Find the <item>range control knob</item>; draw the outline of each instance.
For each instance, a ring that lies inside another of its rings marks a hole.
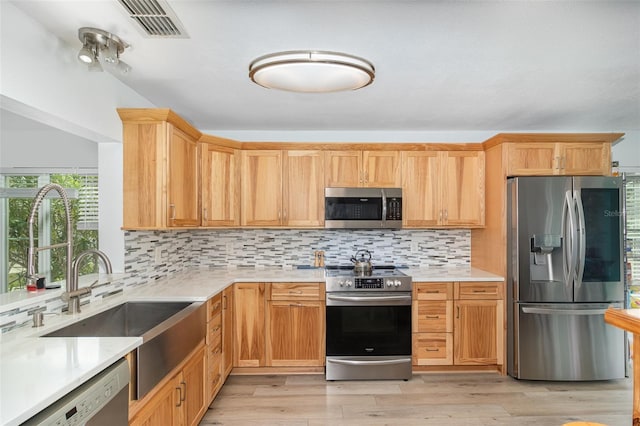
[[[394,282],[394,286],[397,287],[399,287],[401,285],[401,281],[399,280],[395,280]]]
[[[353,283],[352,282],[352,281],[348,279],[345,282],[345,284],[347,287],[351,287]]]
[[[344,286],[345,281],[343,280],[339,280],[338,283],[339,286],[342,287]]]
[[[393,286],[394,284],[393,280],[389,279],[387,280],[386,281],[386,286],[389,287]]]

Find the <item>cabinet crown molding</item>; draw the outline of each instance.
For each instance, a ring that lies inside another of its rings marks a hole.
[[[487,140],[481,144],[484,150],[485,150],[504,143],[604,143],[614,143],[625,135],[625,133],[499,133]]]

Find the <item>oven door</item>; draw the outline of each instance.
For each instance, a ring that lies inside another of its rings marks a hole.
[[[385,379],[409,379],[411,375],[411,293],[377,293],[362,292],[358,293],[327,293],[326,300],[326,380]]]
[[[379,293],[362,292],[354,294],[348,293],[335,293],[327,294],[326,313],[326,346],[327,356],[362,356],[411,355],[411,293],[383,295]]]

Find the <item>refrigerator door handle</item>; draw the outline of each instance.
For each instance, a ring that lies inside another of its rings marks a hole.
[[[574,214],[575,214],[574,204],[571,191],[566,191],[563,206],[562,222],[564,243],[563,246],[563,270],[565,282],[565,286],[568,288],[572,287],[574,278],[575,268],[576,247],[575,246],[575,231],[576,227]],[[567,224],[567,218],[568,220],[568,227]]]
[[[577,242],[578,250],[578,255],[576,261],[576,272],[575,287],[578,288],[582,285],[582,280],[585,266],[586,244],[585,216],[580,189],[574,191],[574,198],[577,209],[578,222],[577,227],[576,234],[578,238]]]
[[[548,315],[552,314],[569,315],[577,316],[578,315],[602,315],[606,312],[607,308],[597,309],[567,309],[545,308],[526,307],[522,307],[522,312],[529,314],[541,314]]]

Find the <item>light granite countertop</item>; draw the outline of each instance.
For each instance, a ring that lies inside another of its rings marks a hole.
[[[0,336],[0,424],[9,426],[20,424],[104,369],[142,343],[142,339],[134,337],[112,337],[108,338],[86,337],[75,338],[39,337],[47,333],[127,301],[143,300],[148,301],[205,301],[235,282],[324,282],[324,269],[239,268],[235,269],[209,269],[186,271],[144,285],[126,288],[122,295],[115,296],[82,308],[84,312],[74,315],[46,315],[44,327],[36,328],[22,327]],[[408,268],[402,270],[412,277],[414,282],[453,281],[505,281],[502,277],[473,268]],[[18,296],[12,295],[9,303],[12,307],[29,301],[38,296],[28,295]]]

